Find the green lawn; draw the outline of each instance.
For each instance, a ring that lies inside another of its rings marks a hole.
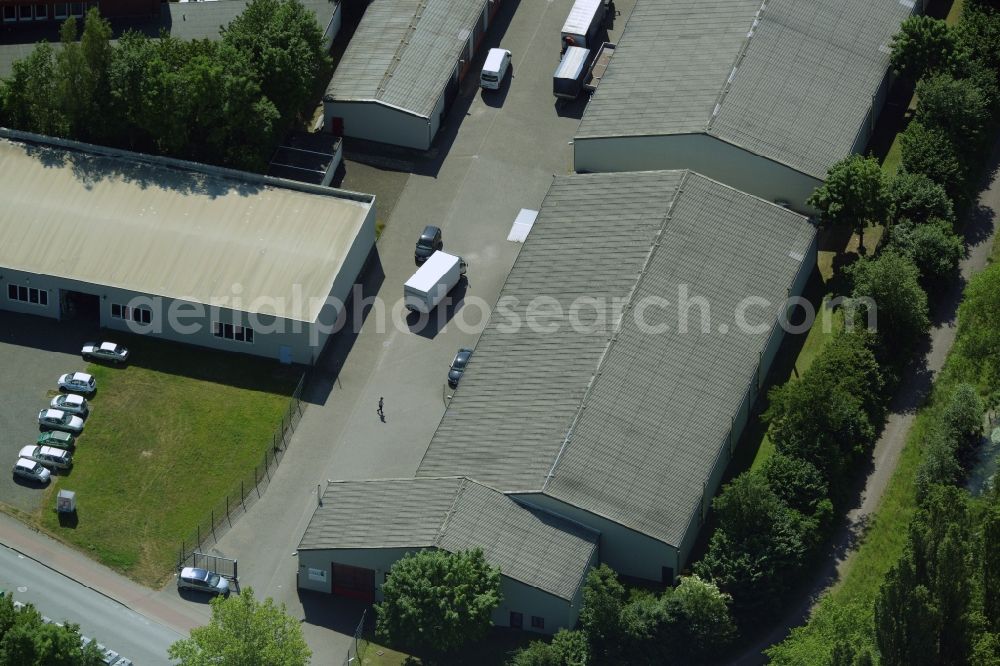
[[[484,639],[467,645],[439,661],[434,661],[435,666],[474,664],[478,666],[503,666],[507,661],[508,655],[535,640],[548,640],[550,637],[525,631],[494,627]],[[385,647],[369,640],[363,640],[359,647],[361,658],[358,662],[361,666],[414,666],[425,663],[420,659],[403,652]]]
[[[286,409],[300,375],[290,367],[242,355],[228,354],[136,336],[112,335],[130,348],[133,361],[125,369],[91,364],[88,369],[97,379],[98,391],[91,401],[92,411],[76,451],[73,471],[57,478],[47,492],[37,519],[43,528],[89,554],[93,558],[144,584],[159,584],[173,571],[180,543],[220,500],[259,464]],[[55,492],[63,487],[77,492],[78,524],[61,526],[54,508]]]

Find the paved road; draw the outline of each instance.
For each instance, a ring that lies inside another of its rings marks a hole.
[[[90,588],[43,565],[3,545],[0,549],[0,588],[11,592],[16,600],[32,604],[44,615],[57,621],[77,623],[83,635],[93,638],[139,665],[168,664],[167,651],[169,645],[183,637],[180,633],[142,615]]]
[[[520,207],[538,209],[554,175],[571,171],[571,143],[583,106],[555,107],[550,78],[559,58],[559,31],[573,0],[544,1],[503,4],[498,24],[485,48],[499,44],[513,52],[514,76],[499,92],[480,93],[471,75],[429,156],[393,155],[384,164],[410,169],[410,174],[378,243],[378,265],[368,274],[367,293],[379,295],[390,307],[401,297],[402,285],[414,270],[412,245],[424,224],[441,226],[446,250],[463,255],[470,264],[464,307],[458,310],[469,326],[459,326],[456,320],[420,334],[393,326],[372,311],[355,339],[342,334],[331,353],[321,360],[307,409],[286,454],[263,499],[220,540],[214,551],[239,560],[241,584],[286,603],[292,612],[306,618],[305,633],[315,653],[327,661],[345,653],[348,633],[360,615],[355,607],[343,608],[330,597],[314,598],[296,593],[294,551],[316,505],[317,485],[332,479],[412,477],[445,410],[447,366],[458,347],[475,345],[485,317],[472,301],[493,306],[521,246],[505,239]],[[633,3],[626,0],[615,29],[619,32]],[[375,414],[380,396],[385,398],[385,423]],[[352,182],[351,187],[364,189],[363,183]]]
[[[843,578],[863,538],[864,529],[880,506],[882,498],[898,462],[918,409],[930,394],[934,377],[942,368],[955,339],[957,310],[966,281],[986,266],[993,246],[1000,207],[1000,171],[995,170],[1000,158],[1000,142],[996,143],[990,163],[995,171],[993,179],[980,196],[979,205],[967,221],[966,240],[968,251],[960,266],[961,277],[950,290],[935,302],[932,314],[933,323],[923,365],[905,374],[890,406],[887,422],[872,454],[873,463],[857,505],[848,514],[848,524],[834,539],[829,557],[817,571],[797,602],[789,603],[784,617],[776,628],[753,646],[735,663],[742,665],[764,663],[762,650],[785,639],[793,627],[804,624],[821,596]]]

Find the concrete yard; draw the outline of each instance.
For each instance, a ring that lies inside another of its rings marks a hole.
[[[474,346],[483,324],[521,247],[505,239],[520,208],[538,209],[554,174],[571,171],[571,140],[583,110],[583,101],[557,108],[550,81],[559,58],[559,32],[573,1],[505,3],[435,144],[427,155],[401,155],[394,151],[383,163],[391,169],[412,171],[387,221],[365,279],[365,295],[379,295],[387,315],[380,319],[376,305],[356,336],[344,331],[331,343],[313,374],[306,412],[263,499],[210,550],[240,560],[240,584],[287,604],[291,612],[305,619],[305,634],[315,654],[324,662],[343,658],[361,608],[323,596],[300,595],[296,588],[296,547],[327,479],[412,477],[445,410],[447,367],[459,346]],[[470,264],[463,304],[456,309],[468,326],[451,319],[440,331],[434,325],[420,333],[394,327],[390,313],[402,296],[402,284],[415,271],[412,246],[426,223],[442,227],[445,250],[462,255]],[[475,75],[487,49],[499,45],[513,52],[514,75],[498,92],[480,92]],[[378,189],[349,174],[344,186],[378,195]],[[611,38],[620,31],[633,2],[622,2]],[[385,423],[375,413],[381,396],[385,401]],[[379,155],[362,155],[358,160],[377,165]],[[177,595],[170,587],[161,594]]]

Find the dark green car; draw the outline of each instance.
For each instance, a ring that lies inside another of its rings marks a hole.
[[[43,446],[49,446],[67,450],[75,448],[75,441],[74,436],[69,433],[60,431],[48,431],[40,434],[35,444]]]

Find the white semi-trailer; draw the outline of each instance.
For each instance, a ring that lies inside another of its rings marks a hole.
[[[562,50],[573,46],[591,49],[598,45],[597,37],[606,15],[607,8],[604,0],[576,0],[565,22],[561,32]]]
[[[429,314],[458,283],[465,272],[465,262],[460,257],[436,250],[404,285],[404,303],[408,311]]]

